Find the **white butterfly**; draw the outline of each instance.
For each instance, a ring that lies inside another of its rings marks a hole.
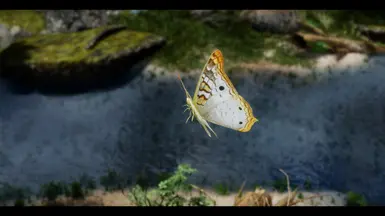
[[[224,71],[223,61],[223,57],[220,50],[215,50],[212,54],[204,67],[197,85],[193,99],[190,95],[185,87],[183,82],[178,74],[178,77],[186,93],[186,110],[190,110],[190,115],[186,121],[186,124],[191,117],[192,122],[195,117],[211,138],[211,135],[209,129],[217,136],[208,123],[209,122],[225,127],[242,132],[248,132],[258,120],[254,117],[251,106],[249,104],[243,97],[239,95],[229,78]]]

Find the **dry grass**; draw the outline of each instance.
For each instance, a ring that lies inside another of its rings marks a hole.
[[[244,195],[242,195],[242,191],[244,186],[244,183],[238,193],[238,194],[235,198],[234,202],[234,206],[294,206],[303,201],[309,199],[313,199],[317,197],[319,197],[319,195],[313,196],[306,198],[302,199],[298,199],[297,196],[298,191],[297,190],[291,191],[289,176],[282,170],[280,169],[281,172],[285,175],[287,182],[287,184],[288,194],[276,202],[274,204],[272,195],[265,190],[260,188],[258,188],[253,192],[248,192]]]
[[[40,199],[36,200],[31,204],[34,206],[134,206],[127,198],[128,190],[123,191],[117,191],[107,192],[99,189],[94,191],[83,199],[76,199],[69,197],[62,196],[58,197],[55,201],[49,201],[45,199]]]

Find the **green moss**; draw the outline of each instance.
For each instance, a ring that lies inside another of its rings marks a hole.
[[[34,33],[38,33],[42,31],[45,27],[45,21],[44,14],[40,12],[29,10],[1,10],[0,13],[0,23],[4,24],[9,27],[12,26],[19,26],[23,29],[29,32]]]
[[[91,64],[107,58],[112,59],[120,53],[129,51],[139,47],[145,43],[160,38],[149,33],[139,32],[124,30],[112,35],[97,43],[97,44],[93,49],[89,50],[85,48],[89,42],[93,40],[99,33],[106,29],[106,27],[102,27],[86,31],[74,33],[61,33],[49,35],[39,35],[23,39],[16,42],[7,49],[3,51],[4,55],[8,56],[7,63],[12,65],[12,60],[14,56],[18,56],[21,53],[26,56],[24,59],[25,63],[29,65],[52,65],[56,68],[58,64],[64,65],[78,63]],[[20,58],[14,58],[17,65]]]
[[[228,16],[225,22],[216,27],[213,27],[198,20],[192,17],[188,11],[165,10],[161,11],[153,10],[143,11],[135,16],[121,15],[111,21],[114,23],[125,24],[131,29],[141,31],[152,32],[167,38],[167,45],[155,56],[156,62],[167,68],[185,70],[202,68],[207,59],[208,55],[216,48],[221,50],[226,60],[226,68],[241,62],[253,62],[263,58],[263,51],[270,48],[276,48],[278,41],[285,40],[281,37],[276,37],[270,40],[265,39],[270,38],[270,34],[254,31],[249,24],[241,21],[235,17],[237,13],[230,13],[222,16]],[[277,48],[279,54],[271,60],[281,63],[294,64],[300,63],[304,60],[292,54],[287,50]]]

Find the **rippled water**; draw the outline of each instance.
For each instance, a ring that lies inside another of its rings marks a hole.
[[[385,106],[385,75],[383,66],[379,65],[358,73],[346,73],[312,85],[292,88],[288,80],[282,79],[272,85],[252,75],[234,81],[239,92],[250,102],[259,121],[249,133],[241,133],[217,126],[213,126],[220,139],[209,138],[197,123],[184,124],[188,114],[182,114],[185,95],[175,77],[163,76],[152,80],[139,76],[123,87],[110,91],[70,96],[46,96],[35,93],[22,95],[10,93],[4,84],[0,90],[0,180],[14,184],[34,187],[52,180],[69,180],[84,173],[95,176],[103,175],[109,167],[134,178],[140,172],[157,172],[173,170],[179,163],[187,162],[200,171],[195,177],[196,182],[217,183],[225,181],[238,186],[246,179],[250,185],[283,177],[278,168],[284,169],[291,177],[293,182],[302,182],[308,178],[317,187],[343,191],[352,190],[366,195],[373,201],[384,204],[385,192],[385,156],[384,112]],[[186,80],[187,86],[192,94],[196,79]]]

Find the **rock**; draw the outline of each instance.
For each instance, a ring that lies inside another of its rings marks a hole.
[[[211,10],[191,10],[190,12],[192,16],[196,18],[200,18],[210,15],[215,11]]]
[[[74,32],[97,27],[103,26],[108,24],[108,20],[109,16],[118,14],[122,11],[118,10],[46,10],[41,12],[45,13],[45,18],[47,25],[47,30],[50,32]]]
[[[87,46],[109,28],[104,27],[79,32],[30,36],[14,43],[2,52],[0,56],[1,64],[1,72],[0,76],[30,86],[50,86],[53,88],[67,88],[75,86],[94,87],[101,83],[112,79],[120,75],[123,70],[127,70],[134,64],[148,55],[164,42],[164,38],[148,33],[130,31],[125,29],[97,40],[97,42],[93,48],[87,50]]]
[[[45,23],[44,14],[38,11],[26,10],[0,10],[0,23],[6,26],[6,27],[15,31],[16,37],[22,36],[26,36],[39,33],[45,28]]]
[[[271,49],[264,51],[263,54],[265,58],[270,58],[274,57],[274,56],[276,52],[276,50],[272,49]]]
[[[31,33],[27,31],[26,31],[19,26],[13,26],[12,28],[11,26],[10,32],[16,41],[16,39],[18,39],[31,36],[33,34]]]
[[[106,13],[108,16],[115,16],[119,15],[122,11],[123,10],[107,10]]]
[[[0,50],[2,50],[9,46],[13,41],[13,36],[7,27],[1,24],[0,25]]]
[[[290,10],[246,10],[241,12],[241,18],[248,20],[252,25],[252,27],[258,31],[267,31],[275,33],[292,33],[298,30],[300,27],[299,21],[300,21],[299,17],[296,11]]]
[[[232,26],[237,25],[241,22],[243,22],[243,20],[241,20],[239,16],[239,12],[235,10],[190,10],[190,15],[194,18],[214,28],[228,28]]]

